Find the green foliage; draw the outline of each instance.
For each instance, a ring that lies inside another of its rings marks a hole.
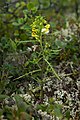
[[[55,104],[54,107],[54,114],[61,119],[62,119],[63,115],[62,116],[61,107],[62,109],[61,105]]]
[[[4,99],[9,97],[10,96],[0,94],[0,101],[4,100]]]

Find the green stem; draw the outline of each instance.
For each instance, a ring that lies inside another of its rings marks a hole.
[[[60,80],[62,80],[60,78],[52,66],[47,60],[47,59],[44,58],[44,59],[49,66],[52,70],[52,71],[56,77]]]
[[[43,90],[43,81],[41,82],[41,86],[40,97],[40,101],[43,102],[44,95]]]
[[[12,80],[17,80],[24,77],[29,75],[30,74],[31,74],[41,71],[41,69],[37,69],[39,70],[34,70],[28,73],[23,74],[25,75],[20,76],[17,78],[16,78]]]
[[[40,36],[40,42],[39,40],[41,49],[43,55],[44,55],[44,51],[42,43],[42,36]]]
[[[43,83],[44,85],[43,81],[45,68],[45,63],[44,59],[42,59],[43,63],[42,64],[42,69],[41,73],[42,71],[41,75],[42,73],[41,78],[41,86],[40,97],[40,101],[43,102],[44,95],[43,88]],[[42,43],[42,36],[40,36],[40,45],[42,53],[42,58],[44,58],[44,49]]]

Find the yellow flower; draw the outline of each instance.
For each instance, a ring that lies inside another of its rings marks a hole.
[[[44,27],[47,29],[51,28],[50,27],[50,24],[48,24]]]
[[[37,34],[37,29],[33,28],[32,27],[32,32],[36,32]]]
[[[37,32],[39,31],[37,29],[33,27],[32,30],[32,37],[35,37],[37,40],[38,37]]]
[[[32,37],[36,37],[34,38],[38,39],[38,34],[37,36],[36,32],[32,32]]]
[[[37,29],[33,28],[32,27],[32,31],[35,31]]]
[[[42,33],[47,34],[49,33],[50,24],[49,24],[45,25],[45,26],[41,31]]]
[[[32,37],[35,37],[36,35],[36,33],[34,32],[32,32]]]

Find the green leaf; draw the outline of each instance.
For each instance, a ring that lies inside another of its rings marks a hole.
[[[4,99],[9,97],[10,96],[0,94],[0,100],[4,100]]]
[[[59,40],[56,40],[55,43],[58,48],[66,48],[64,47],[68,44],[67,43]]]
[[[19,18],[18,21],[19,25],[22,24],[23,24],[24,20],[23,18]]]
[[[19,117],[23,119],[24,116],[25,118],[25,120],[31,120],[30,112],[31,113],[33,113],[33,109],[32,106],[23,101],[23,97],[22,99],[19,95],[15,95],[14,97],[16,101],[17,107],[18,107]]]
[[[30,30],[30,26],[25,24],[26,25],[24,25],[21,27],[19,28],[25,30]]]
[[[3,112],[2,108],[1,110],[0,108],[0,116],[2,116]]]
[[[15,95],[14,97],[16,101],[19,112],[26,112],[27,106],[27,105],[19,95]]]
[[[37,108],[39,111],[41,108],[42,111],[46,111],[46,105],[44,104],[39,104],[38,103]]]
[[[30,11],[31,10],[34,8],[34,4],[31,2],[30,1],[27,5],[27,7]]]
[[[70,119],[70,110],[67,110],[65,114],[66,114],[66,118],[69,119]]]
[[[58,50],[51,50],[51,54],[53,54],[58,55],[61,50],[62,49]]]
[[[17,4],[16,2],[16,7],[19,7],[20,5],[19,1]]]
[[[12,40],[10,38],[10,42],[12,49],[16,51],[17,45],[16,47],[16,43]]]
[[[62,106],[58,104],[54,104],[54,114],[61,119],[63,116],[61,110],[62,112]]]
[[[19,41],[18,42],[17,41],[18,45],[22,44],[31,43],[29,42],[34,43],[37,41],[33,40],[27,40],[23,41]]]
[[[15,22],[13,22],[12,25],[17,26],[19,26],[19,23]]]

